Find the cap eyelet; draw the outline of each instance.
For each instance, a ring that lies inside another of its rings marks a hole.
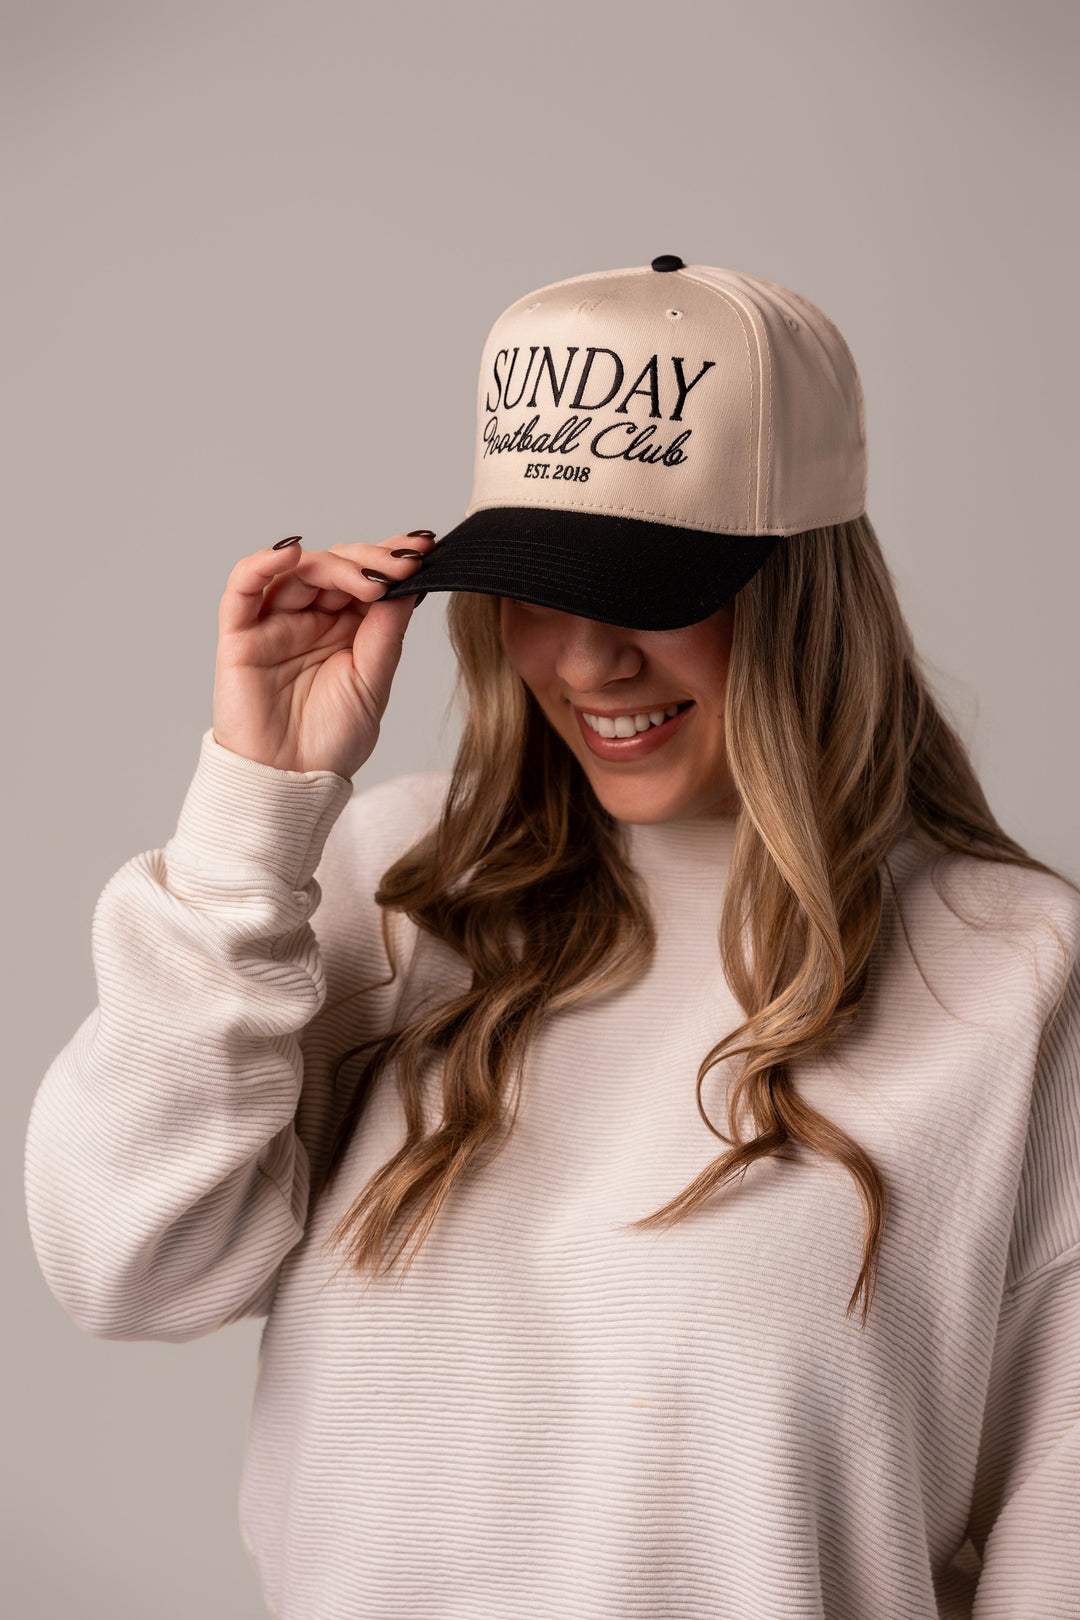
[[[676,309],[669,309],[664,312],[669,318],[677,320],[683,318],[683,312]]]

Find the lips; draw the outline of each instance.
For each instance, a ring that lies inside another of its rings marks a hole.
[[[692,716],[695,706],[692,701],[683,705],[675,715],[667,717],[662,725],[654,725],[627,738],[608,738],[600,736],[587,722],[581,710],[574,710],[579,729],[591,753],[602,760],[614,762],[622,761],[627,762],[638,760],[665,746]]]

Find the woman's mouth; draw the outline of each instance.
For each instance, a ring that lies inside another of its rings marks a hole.
[[[616,715],[605,715],[575,708],[574,712],[586,744],[594,755],[605,760],[637,760],[663,746],[681,728],[694,705],[692,699],[660,708],[640,711],[624,711]]]

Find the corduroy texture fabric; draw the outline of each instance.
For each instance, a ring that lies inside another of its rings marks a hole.
[[[108,1338],[187,1342],[242,1317],[266,1317],[240,1492],[241,1531],[277,1620],[1073,1620],[1080,1611],[1080,901],[1055,878],[948,859],[935,881],[983,931],[953,915],[911,843],[890,858],[918,968],[890,902],[863,1017],[832,1058],[796,1070],[799,1091],[867,1148],[892,1196],[876,1300],[865,1333],[844,1311],[860,1265],[864,1210],[848,1172],[805,1154],[763,1163],[671,1231],[630,1231],[723,1150],[697,1113],[693,1080],[704,1052],[741,1018],[721,972],[715,934],[731,852],[731,820],[627,829],[627,850],[647,881],[660,935],[655,960],[639,982],[553,1017],[530,1050],[517,1125],[502,1153],[447,1203],[409,1275],[364,1287],[320,1250],[328,1231],[400,1140],[403,1119],[390,1074],[376,1087],[333,1189],[308,1209],[339,1106],[328,1083],[337,1056],[429,995],[459,990],[469,975],[448,950],[395,918],[405,974],[389,984],[373,893],[382,870],[437,816],[447,777],[414,775],[358,792],[331,772],[277,772],[224,750],[207,731],[173,839],[123,864],[96,904],[91,940],[100,1001],[47,1070],[29,1117],[25,1173],[29,1228],[48,1287],[84,1332]],[[721,1131],[733,1059],[703,1083],[703,1107]],[[1068,995],[1036,1063],[1040,1032],[1063,985]]]

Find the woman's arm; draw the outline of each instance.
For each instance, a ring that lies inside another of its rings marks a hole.
[[[1080,1614],[1080,1249],[1075,1249],[1007,1294],[1002,1310],[981,1447],[971,1539],[982,1560],[972,1620],[1051,1620]]]
[[[294,1121],[305,1075],[300,1032],[310,1029],[326,999],[326,973],[311,920],[322,897],[314,872],[359,771],[375,746],[414,600],[381,602],[388,580],[407,578],[434,537],[424,534],[303,553],[299,535],[243,558],[232,568],[220,604],[212,721],[173,839],[127,862],[106,885],[95,909],[91,941],[100,1002],[49,1068],[33,1103],[26,1142],[25,1187],[31,1238],[48,1285],[79,1326],[96,1336],[184,1341],[268,1306],[275,1272],[304,1231],[311,1166]],[[355,875],[362,911],[379,874],[364,861]]]
[[[1010,1266],[1012,1272],[1020,1255],[1024,1261],[1004,1293],[987,1394],[969,1534],[982,1562],[972,1620],[1054,1620],[1080,1615],[1080,971],[1074,962],[1058,1016],[1053,1023],[1035,1085]]]
[[[100,1337],[184,1342],[268,1306],[277,1269],[305,1230],[309,1180],[308,1154],[293,1123],[304,1082],[303,1040],[317,1033],[326,997],[326,963],[312,921],[323,895],[315,871],[356,887],[334,901],[352,919],[350,959],[335,964],[335,977],[362,982],[388,973],[372,893],[382,870],[419,828],[416,799],[390,782],[363,794],[339,822],[353,785],[331,771],[290,772],[252,761],[219,746],[208,730],[175,833],[164,848],[132,857],[108,882],[95,907],[91,939],[99,1003],[52,1063],[34,1099],[26,1141],[25,1186],[29,1226],[38,1261],[52,1293],[82,1330]],[[399,986],[386,986],[356,999],[365,1033],[385,1026]]]

